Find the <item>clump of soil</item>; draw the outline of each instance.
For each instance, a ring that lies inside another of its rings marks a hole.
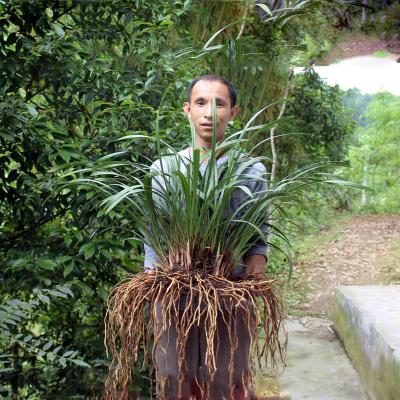
[[[296,310],[311,315],[324,315],[333,313],[334,288],[343,285],[378,285],[394,283],[400,278],[400,215],[381,215],[379,216],[354,216],[342,227],[342,231],[337,238],[319,245],[316,249],[312,249],[308,255],[294,265],[294,271],[297,277],[295,286],[305,293],[305,297],[297,301]]]

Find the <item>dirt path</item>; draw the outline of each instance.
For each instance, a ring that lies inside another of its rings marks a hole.
[[[353,34],[342,36],[341,41],[332,47],[324,59],[317,59],[314,70],[332,86],[338,84],[342,90],[347,90],[353,88],[357,88],[363,93],[376,93],[380,91],[387,91],[396,95],[400,95],[400,83],[397,78],[400,73],[400,39],[380,40],[370,37]],[[300,67],[294,71],[296,72],[303,71]]]
[[[343,225],[335,227],[338,231],[337,237],[330,241],[320,244],[294,265],[294,271],[298,278],[295,284],[298,290],[305,294],[304,298],[297,301],[296,310],[311,315],[322,316],[333,313],[333,300],[335,287],[342,285],[376,285],[400,282],[400,215],[382,215],[380,216],[355,216]],[[323,232],[319,235],[328,235]]]
[[[400,40],[380,40],[375,38],[353,34],[341,41],[332,47],[327,55],[322,59],[317,61],[317,65],[329,65],[339,59],[344,59],[368,55],[372,55],[375,51],[385,51],[391,54],[398,55],[397,49],[400,42]]]

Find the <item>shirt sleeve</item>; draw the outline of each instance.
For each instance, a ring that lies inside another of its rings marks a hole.
[[[248,174],[255,175],[259,175],[261,179],[256,179],[251,182],[250,189],[253,195],[257,195],[262,196],[268,188],[266,177],[266,169],[264,165],[258,162],[249,169]],[[268,247],[264,241],[260,237],[250,248],[243,256],[243,259],[248,256],[258,254],[263,255],[268,259],[267,251]],[[264,233],[265,241],[267,240],[269,232],[269,228],[268,215],[265,213],[265,217],[262,222],[259,226],[260,230]]]
[[[156,261],[157,257],[153,249],[149,246],[145,244],[144,245],[145,258],[144,261],[144,268],[145,270],[148,269],[154,270],[155,268],[154,264],[152,264]]]
[[[144,264],[144,270],[149,269],[153,270],[155,269],[155,265],[154,264],[157,260],[157,256],[155,252],[152,247],[147,244],[144,244],[144,251],[145,255]],[[153,172],[161,171],[160,170],[160,161],[156,160],[149,169]],[[159,187],[161,184],[157,178],[158,177],[155,177],[152,182],[152,186],[155,188]],[[150,233],[151,235],[151,230]]]

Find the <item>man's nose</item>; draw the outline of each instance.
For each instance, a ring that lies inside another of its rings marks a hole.
[[[212,119],[212,114],[213,116],[212,109],[212,104],[211,102],[209,103],[205,106],[205,117]]]

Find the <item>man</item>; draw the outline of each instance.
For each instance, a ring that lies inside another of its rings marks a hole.
[[[248,375],[249,369],[248,360],[251,339],[239,308],[235,313],[237,332],[240,343],[234,354],[234,389],[230,384],[228,368],[231,348],[226,321],[222,314],[218,320],[218,351],[216,363],[217,369],[215,375],[211,376],[208,372],[204,362],[206,349],[205,332],[206,326],[196,326],[191,329],[186,346],[186,367],[184,371],[179,370],[176,342],[177,334],[172,321],[159,342],[155,351],[159,396],[163,399],[232,399],[249,399],[253,397],[248,387]],[[220,77],[212,75],[206,75],[192,81],[188,89],[188,101],[184,103],[183,110],[194,125],[196,137],[195,148],[203,148],[203,154],[212,148],[213,136],[213,99],[215,95],[217,123],[216,142],[222,142],[225,137],[225,132],[229,122],[235,118],[239,110],[236,104],[237,92],[231,83]],[[267,260],[267,247],[262,243],[253,246],[246,254],[241,265],[236,268],[234,275],[249,274],[262,274]],[[149,246],[145,246],[146,258],[145,265],[149,274],[154,274],[153,262],[156,261],[155,253]],[[266,189],[264,180],[249,182],[249,188],[253,193],[260,192]],[[258,162],[246,172],[250,175],[265,174],[265,168]],[[184,158],[190,158],[193,150],[189,148],[178,153]],[[204,173],[207,164],[205,160],[200,166],[200,173]],[[161,318],[161,309],[158,303],[157,313],[159,322]],[[217,163],[223,163],[228,159],[226,155],[219,159]],[[179,380],[181,382],[182,396],[178,397]],[[237,207],[233,200],[231,207]]]

